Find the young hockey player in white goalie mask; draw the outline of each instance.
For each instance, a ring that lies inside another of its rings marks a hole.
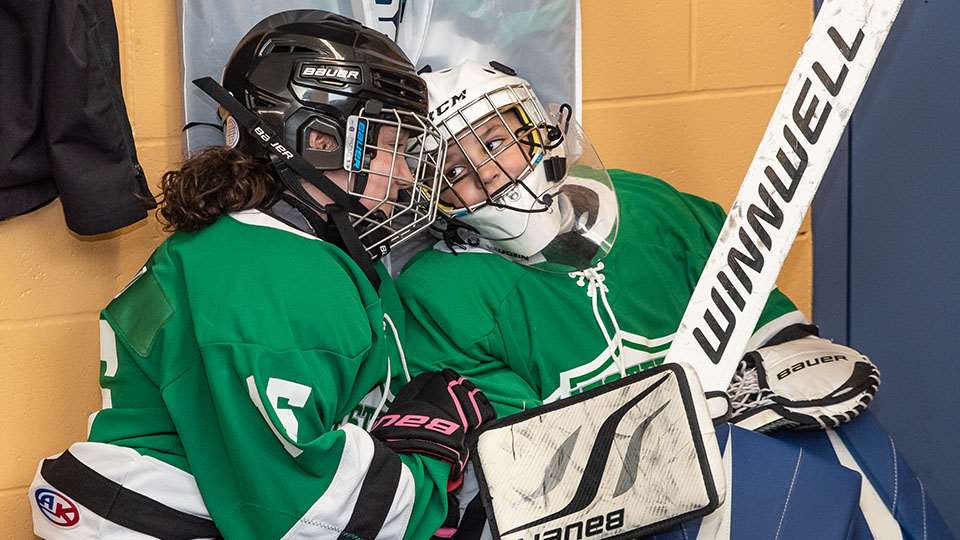
[[[662,363],[727,215],[718,204],[678,190],[658,178],[622,170],[604,170],[589,143],[570,116],[568,107],[542,107],[529,84],[506,68],[467,62],[459,66],[421,75],[427,84],[430,118],[448,143],[442,171],[439,213],[447,224],[443,241],[417,254],[402,271],[396,284],[407,311],[406,351],[412,373],[450,367],[478,385],[503,417],[580,394]],[[819,430],[853,420],[868,406],[880,381],[873,364],[858,352],[817,336],[817,330],[779,289],[773,289],[746,348],[748,352],[728,392],[733,403],[730,422],[752,431]],[[757,442],[748,457],[733,453],[740,485],[753,475],[765,479],[770,462],[795,464],[797,447],[737,429],[733,435]],[[779,502],[757,511],[777,524],[784,502],[775,498],[792,488],[764,483],[748,496]],[[734,516],[737,538],[769,538],[781,533],[764,529],[767,519],[754,519]],[[835,493],[846,469],[835,463],[835,473],[809,476],[815,491]],[[823,497],[806,497],[812,512],[836,510]],[[790,435],[792,441],[824,442],[820,432]],[[670,428],[654,421],[649,425],[649,441],[658,441],[657,430]],[[834,530],[846,536],[851,525],[840,519]],[[619,126],[625,138],[640,127]],[[874,463],[860,462],[864,471],[877,467]],[[816,459],[804,453],[804,468]],[[733,490],[733,501],[748,497]]]
[[[399,277],[399,290],[411,314],[425,329],[421,341],[413,331],[414,361],[425,367],[451,367],[464,374],[478,373],[478,382],[503,415],[567,397],[661,363],[727,214],[718,204],[678,191],[662,180],[626,171],[605,170],[588,139],[571,118],[570,106],[543,107],[529,84],[506,66],[468,61],[456,67],[421,74],[427,85],[429,117],[448,143],[442,170],[439,211],[445,228],[443,241],[414,258]],[[756,430],[813,429],[848,421],[865,408],[879,383],[872,364],[856,352],[816,337],[816,330],[782,292],[773,290],[747,349],[751,351],[731,389],[735,417]],[[816,365],[827,356],[845,359],[787,377],[767,377],[799,362]]]
[[[522,264],[550,270],[569,271],[592,266],[610,251],[616,236],[618,217],[617,201],[611,181],[587,138],[571,116],[572,112],[568,105],[545,108],[528,83],[507,67],[493,62],[490,67],[469,61],[458,67],[427,74],[431,119],[447,140],[448,147],[443,167],[439,209],[444,218],[439,225],[453,250],[458,244],[484,248]]]

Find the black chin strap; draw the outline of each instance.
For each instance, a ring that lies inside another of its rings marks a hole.
[[[379,290],[381,282],[380,278],[376,271],[374,262],[360,241],[350,221],[348,212],[338,205],[334,203],[325,207],[326,214],[333,223],[338,233],[342,245],[360,267],[375,289]]]
[[[363,245],[356,231],[350,223],[349,212],[359,215],[364,215],[369,211],[357,200],[320,172],[292,149],[287,148],[279,137],[262,121],[258,115],[248,109],[210,76],[192,81],[196,86],[222,106],[233,116],[239,126],[247,131],[249,135],[272,155],[271,161],[285,185],[294,195],[302,200],[313,200],[300,183],[299,178],[303,178],[318,188],[335,202],[325,208],[327,215],[334,223],[339,234],[340,242],[350,256],[361,268],[374,287],[379,291],[380,279],[376,272],[373,259]],[[308,212],[304,218],[312,219]]]
[[[350,224],[349,213],[335,203],[326,206],[323,211],[334,226],[333,230],[322,218],[315,209],[311,208],[302,201],[297,194],[287,194],[281,197],[297,209],[305,218],[318,236],[343,248],[358,265],[375,289],[379,291],[381,280],[376,270],[374,261],[362,244],[354,227]],[[278,168],[278,173],[282,175],[295,175],[289,168]]]

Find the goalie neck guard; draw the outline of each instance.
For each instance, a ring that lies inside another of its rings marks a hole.
[[[237,45],[224,70],[222,88],[209,78],[194,82],[221,105],[220,113],[225,125],[226,144],[252,156],[271,161],[286,190],[296,198],[295,205],[337,226],[333,236],[366,269],[393,246],[429,226],[436,217],[438,170],[444,144],[427,119],[426,87],[403,52],[387,37],[345,17],[319,10],[297,10],[271,15],[252,28]],[[303,180],[317,187],[330,201],[319,201],[304,189]],[[407,140],[428,140],[437,143],[428,151],[422,144],[417,151],[410,151]]]
[[[423,75],[429,94],[430,118],[447,144],[442,176],[439,209],[445,219],[438,223],[452,249],[458,244],[481,247],[519,263],[550,271],[569,272],[593,266],[607,255],[615,240],[618,223],[618,207],[613,184],[589,140],[574,120],[569,104],[544,108],[529,84],[509,68],[493,61],[489,67],[470,61],[455,67]]]

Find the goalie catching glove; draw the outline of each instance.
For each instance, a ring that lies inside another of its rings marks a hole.
[[[869,359],[851,348],[817,337],[815,327],[803,325],[805,337],[768,345],[745,355],[729,388],[732,410],[730,422],[742,427],[764,433],[786,430],[809,430],[833,428],[856,417],[865,409],[876,394],[880,381],[878,369]]]
[[[400,389],[388,413],[378,418],[369,433],[397,453],[414,453],[434,456],[452,464],[448,490],[456,489],[460,484],[468,458],[464,436],[496,416],[494,410],[482,392],[473,384],[449,368],[442,371],[425,373],[417,376]]]

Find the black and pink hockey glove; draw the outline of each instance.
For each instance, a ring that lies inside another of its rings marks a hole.
[[[397,453],[414,453],[434,456],[450,463],[452,468],[448,490],[456,489],[462,481],[462,474],[469,458],[464,436],[484,423],[496,417],[494,410],[482,392],[468,380],[449,369],[421,374],[414,378],[399,391],[388,412],[376,420],[369,433]]]

